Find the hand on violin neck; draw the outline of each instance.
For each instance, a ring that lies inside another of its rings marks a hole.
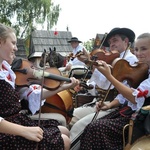
[[[61,90],[71,89],[78,85],[79,85],[80,81],[76,79],[73,77],[70,78],[71,82],[70,83],[66,82],[65,81],[62,85],[61,83],[60,89],[61,87]]]

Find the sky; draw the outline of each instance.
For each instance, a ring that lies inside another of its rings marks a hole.
[[[76,37],[83,42],[85,42],[91,39],[96,37],[96,34],[103,34],[108,33],[111,29],[115,27],[119,27],[123,28],[124,27],[132,29],[135,33],[136,37],[141,34],[145,32],[150,32],[150,9],[149,0],[95,0],[51,0],[56,4],[60,4],[61,12],[60,10],[60,15],[58,19],[57,25],[53,27],[53,30],[57,29],[57,31],[66,31],[66,27],[68,26],[69,30],[72,34],[72,36]]]

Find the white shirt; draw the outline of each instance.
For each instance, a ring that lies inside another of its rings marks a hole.
[[[73,60],[69,59],[71,60],[66,64],[66,66],[70,64],[73,65],[77,65],[86,66],[85,63],[84,63],[79,60],[77,59],[79,58],[74,58]],[[72,54],[73,52],[73,56],[75,56],[78,52],[83,51],[84,48],[85,50],[84,46],[80,45],[77,46],[77,47],[73,49]]]

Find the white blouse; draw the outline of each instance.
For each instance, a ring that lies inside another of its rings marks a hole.
[[[149,74],[149,78],[145,80],[139,85],[137,89],[135,89],[131,88],[134,90],[132,94],[134,97],[135,95],[135,98],[136,104],[134,104],[129,101],[121,95],[122,94],[117,95],[116,99],[118,99],[120,103],[120,104],[124,104],[126,100],[128,102],[128,106],[129,106],[133,109],[131,110],[136,110],[136,111],[140,110],[143,105],[145,101],[145,97],[146,98],[150,96],[150,76]],[[150,73],[150,70],[149,71]]]
[[[34,114],[40,109],[41,92],[41,87],[42,86],[38,85],[33,84],[35,85],[30,85],[28,89],[28,87],[21,88],[19,92],[20,93],[20,97],[21,99],[25,99],[28,100],[29,104],[29,108],[33,115]],[[16,76],[14,72],[12,70],[10,65],[5,61],[4,60],[2,64],[4,69],[2,70],[0,70],[0,78],[1,80],[5,80],[6,82],[10,83],[10,84],[14,89],[15,87],[15,82]],[[42,105],[43,105],[45,100],[42,100],[41,106]],[[10,79],[8,79],[8,76],[10,76]]]

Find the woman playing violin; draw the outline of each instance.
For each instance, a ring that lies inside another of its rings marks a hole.
[[[132,65],[136,62],[138,61],[138,60],[135,55],[132,54],[128,48],[131,41],[131,43],[133,42],[135,37],[135,33],[131,30],[127,28],[113,28],[108,34],[104,43],[104,46],[109,47],[112,52],[117,50],[119,52],[120,56],[120,58],[122,58],[126,60]],[[70,123],[72,127],[70,131],[71,133],[71,139],[74,139],[85,127],[88,123],[90,123],[95,113],[95,104],[94,106],[82,107],[76,108],[74,111],[74,117],[73,117],[71,122]],[[100,89],[104,90],[108,90],[110,83],[108,79],[101,73],[96,69],[95,69],[89,82],[90,83],[94,82]],[[97,118],[99,118],[111,112],[112,111],[114,111],[114,109],[110,109],[109,111],[104,111],[100,113],[99,113]],[[113,89],[114,87],[115,86],[111,85],[110,89]],[[114,97],[113,96],[111,100],[113,100]]]
[[[16,75],[12,70],[10,65],[15,57],[15,52],[18,50],[16,45],[17,39],[15,33],[13,29],[3,24],[0,24],[0,149],[31,149],[31,150],[35,149],[38,141],[38,149],[49,149],[62,150],[64,149],[69,150],[70,146],[69,132],[67,128],[59,126],[59,123],[55,120],[41,121],[40,127],[38,127],[38,121],[31,120],[27,115],[22,113],[21,110],[20,96],[15,87],[15,81]],[[60,87],[53,91],[49,91],[45,89],[43,89],[42,99],[49,97],[63,90],[73,87],[78,84],[78,80],[71,78],[71,83],[63,83]],[[35,87],[36,91],[29,91],[27,88],[24,94],[23,92],[25,98],[28,99],[31,92],[33,97],[34,95],[36,99],[40,101],[41,94],[37,87]]]
[[[89,150],[93,149],[98,150],[115,150],[113,149],[122,150],[123,148],[123,127],[130,122],[129,121],[129,120],[134,111],[138,111],[145,105],[150,103],[149,99],[150,97],[150,79],[149,77],[140,83],[140,84],[137,88],[133,88],[125,85],[112,76],[110,67],[103,61],[99,61],[98,63],[102,65],[96,67],[115,87],[119,92],[120,93],[117,98],[110,103],[108,104],[98,102],[96,106],[97,110],[97,111],[104,110],[109,110],[109,109],[123,105],[122,109],[121,107],[115,111],[91,123],[87,126],[86,127],[83,134],[81,138],[81,150]],[[139,36],[136,41],[134,47],[134,52],[137,57],[141,63],[142,62],[147,63],[150,68],[150,33],[144,33]],[[125,136],[127,140],[127,136],[128,134],[126,131]]]

